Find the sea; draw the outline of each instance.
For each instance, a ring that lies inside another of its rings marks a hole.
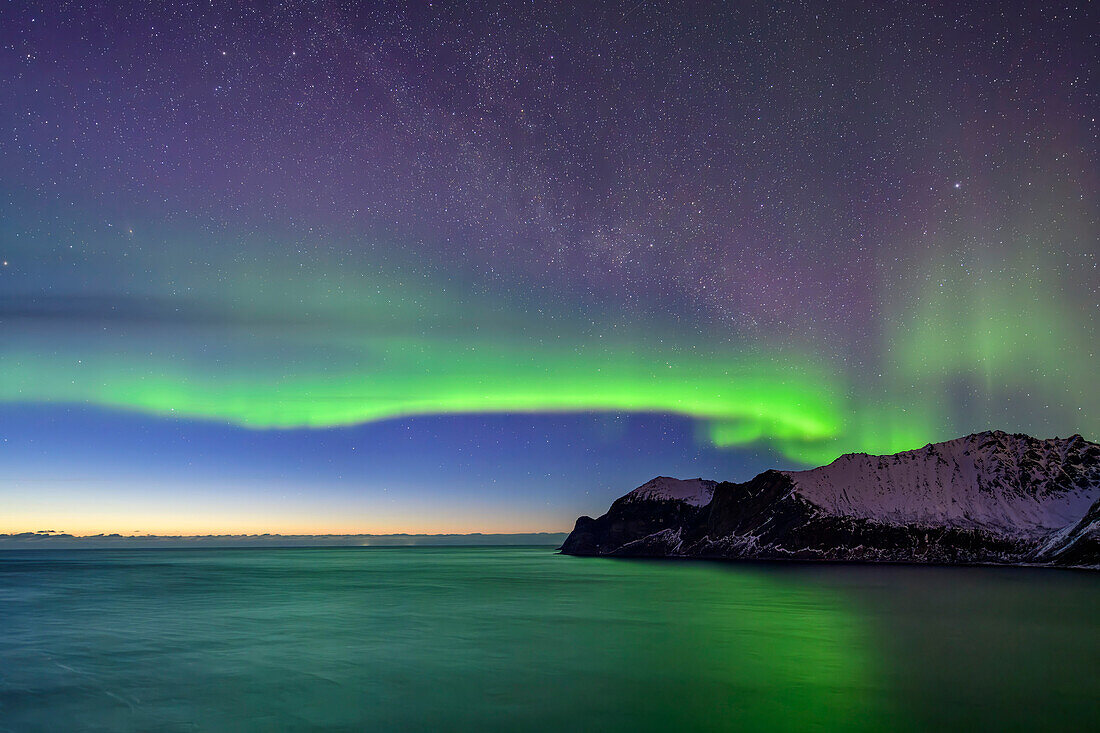
[[[1100,573],[1030,568],[617,560],[557,555],[552,547],[346,547],[310,549],[13,550],[0,552],[0,731],[570,731],[1095,731],[1100,711]]]

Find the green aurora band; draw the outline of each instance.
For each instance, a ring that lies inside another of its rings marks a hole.
[[[414,415],[492,413],[609,412],[664,412],[710,421],[715,442],[722,445],[746,444],[761,439],[783,441],[793,452],[800,443],[813,444],[834,438],[842,428],[837,405],[840,398],[828,375],[805,367],[783,366],[765,360],[747,361],[732,354],[703,356],[596,347],[555,348],[536,342],[512,344],[453,344],[441,339],[363,338],[357,360],[371,365],[358,371],[330,365],[313,373],[278,373],[260,368],[250,373],[245,364],[226,372],[186,366],[178,356],[161,360],[135,353],[87,354],[76,362],[60,362],[32,350],[6,354],[0,398],[10,401],[85,403],[136,410],[152,414],[225,421],[251,428],[332,427]]]
[[[884,316],[880,362],[860,370],[818,347],[687,337],[671,322],[653,317],[631,319],[556,310],[546,303],[519,302],[513,292],[464,287],[459,276],[401,264],[374,265],[351,253],[299,255],[258,240],[211,249],[230,253],[197,263],[164,253],[187,252],[187,240],[151,234],[141,243],[124,237],[88,268],[54,290],[64,293],[52,309],[6,320],[0,359],[0,402],[94,405],[161,416],[219,421],[254,429],[324,428],[421,415],[509,413],[669,413],[700,420],[703,438],[718,447],[766,444],[798,464],[822,464],[845,452],[891,453],[987,427],[1096,434],[1097,397],[1090,380],[1095,329],[1059,291],[1039,286],[1050,267],[1030,256],[1026,237],[1007,261],[962,263],[948,256],[920,264],[927,276],[905,287],[897,276],[898,312]],[[29,235],[20,237],[25,284],[16,279],[15,299],[44,301],[36,281],[68,245],[65,236],[46,242]],[[973,286],[974,266],[993,273],[983,287]]]

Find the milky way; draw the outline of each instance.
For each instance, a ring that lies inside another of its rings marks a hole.
[[[350,515],[357,530],[503,527],[506,521],[439,523],[454,506],[502,501],[488,482],[513,486],[500,516],[524,528],[561,529],[570,517],[645,479],[657,457],[672,471],[734,479],[769,464],[790,467],[828,462],[845,451],[892,452],[990,427],[1047,436],[1100,433],[1095,351],[1098,312],[1096,22],[1089,8],[999,4],[993,8],[637,4],[479,4],[477,8],[316,3],[253,10],[231,3],[185,7],[22,3],[0,10],[0,193],[0,435],[8,452],[0,495],[22,509],[18,530],[38,516],[78,525],[56,506],[96,500],[132,505],[135,485],[146,487],[132,521],[153,522],[171,474],[243,498],[234,481],[278,477],[270,523],[308,514],[317,532]],[[335,452],[355,449],[372,456],[354,464]],[[57,498],[49,512],[29,496]],[[196,515],[183,529],[214,526]]]

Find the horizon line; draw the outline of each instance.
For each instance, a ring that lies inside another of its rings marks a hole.
[[[143,539],[230,538],[340,538],[433,537],[510,536],[568,534],[570,530],[548,530],[505,532],[457,532],[443,533],[437,532],[347,533],[235,533],[179,534],[138,534],[100,533],[88,535],[79,535],[58,531],[40,531],[0,532],[0,540],[14,538],[95,539]]]

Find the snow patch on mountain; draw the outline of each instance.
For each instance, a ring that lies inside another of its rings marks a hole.
[[[703,507],[710,503],[717,482],[700,478],[690,479],[679,479],[660,476],[651,480],[622,497],[621,501],[628,503],[639,501],[679,501],[695,507]]]

